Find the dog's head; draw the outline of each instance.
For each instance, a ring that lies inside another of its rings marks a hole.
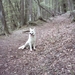
[[[31,29],[30,27],[30,33],[29,31],[30,35],[34,36],[35,34],[35,28]]]

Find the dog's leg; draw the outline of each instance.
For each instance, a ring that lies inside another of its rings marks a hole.
[[[24,44],[24,48],[23,49],[28,45],[28,41]]]
[[[35,50],[35,42],[33,45],[33,49]]]
[[[32,50],[32,45],[33,44],[29,43],[30,49],[31,52]]]

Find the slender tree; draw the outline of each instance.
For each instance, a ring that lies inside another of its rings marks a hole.
[[[2,0],[0,0],[0,17],[2,24],[4,28],[4,32],[6,35],[10,33],[9,32],[6,22],[4,10],[2,2]]]
[[[11,14],[10,18],[11,28],[13,30],[15,30],[17,26],[16,25],[15,18],[14,20],[14,16],[15,15]],[[9,10],[10,8],[9,12],[11,13],[13,13],[12,6],[13,6],[11,1],[9,0],[8,0],[9,6]],[[14,8],[13,7],[13,9],[14,9]]]
[[[74,10],[74,7],[73,0],[67,0],[68,8],[69,12],[70,11]]]
[[[25,15],[24,20],[24,24],[27,24],[28,18],[28,11],[29,1],[27,0],[25,0]]]
[[[20,5],[21,11],[20,16],[21,14],[21,25],[24,25],[24,0],[20,0]]]
[[[32,21],[32,0],[29,0],[29,21]]]

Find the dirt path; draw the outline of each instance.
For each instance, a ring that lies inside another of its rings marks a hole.
[[[29,49],[19,50],[18,49],[19,46],[23,45],[26,41],[28,37],[28,33],[23,33],[21,32],[25,30],[25,29],[14,31],[13,34],[8,37],[1,36],[0,39],[0,75],[74,75],[75,73],[75,38],[74,40],[75,36],[75,23],[71,23],[71,21],[72,20],[68,19],[68,15],[66,14],[63,15],[55,17],[53,21],[45,24],[44,25],[36,26],[36,31],[37,39],[36,46],[37,44],[36,49],[36,51],[29,52],[31,51]]]

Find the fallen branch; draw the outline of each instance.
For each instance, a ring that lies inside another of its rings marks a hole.
[[[39,18],[38,16],[38,19],[44,22],[48,22],[40,16]]]
[[[25,31],[22,32],[24,33],[29,32],[29,30],[25,30]]]
[[[36,22],[32,21],[29,21],[28,23],[29,25],[33,25],[33,26],[37,25]]]

